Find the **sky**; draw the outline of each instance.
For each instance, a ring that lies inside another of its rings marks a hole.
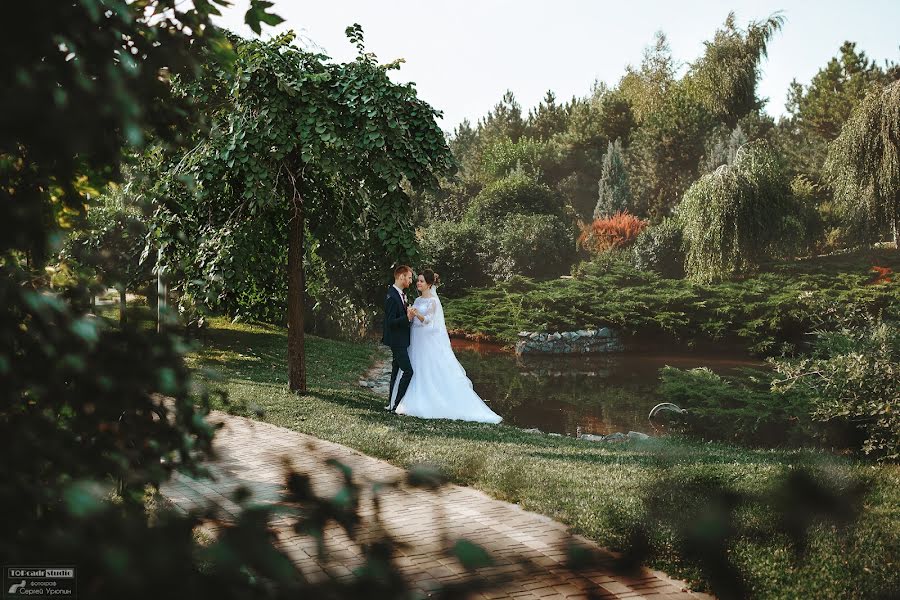
[[[731,10],[742,27],[780,11],[786,21],[769,46],[768,59],[764,59],[758,93],[769,100],[765,111],[777,118],[783,114],[788,87],[793,78],[806,85],[847,39],[881,65],[887,59],[900,63],[900,2],[893,0],[732,0],[727,2],[672,0],[459,0],[450,3],[433,0],[331,0],[315,2],[300,0],[274,0],[273,11],[287,20],[281,26],[263,28],[263,38],[292,28],[304,47],[321,51],[339,61],[351,60],[357,53],[344,34],[345,27],[358,22],[365,32],[366,50],[375,53],[382,64],[403,57],[405,64],[391,76],[397,82],[415,81],[420,97],[442,112],[441,128],[450,132],[465,118],[475,123],[499,101],[506,89],[512,90],[526,114],[551,89],[560,100],[587,95],[596,79],[615,86],[628,65],[639,65],[644,48],[653,43],[656,30],[666,33],[674,58],[683,65],[696,59]],[[242,23],[248,0],[236,0],[217,22],[247,37],[255,35]]]

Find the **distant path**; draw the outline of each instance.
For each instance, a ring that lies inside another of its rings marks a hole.
[[[425,594],[436,584],[465,578],[465,570],[443,552],[442,540],[468,539],[486,548],[497,564],[480,570],[479,574],[507,574],[512,582],[505,587],[473,598],[555,599],[572,598],[689,599],[712,598],[704,594],[688,592],[683,582],[674,581],[661,572],[644,569],[635,577],[624,577],[599,568],[574,575],[565,568],[564,541],[570,537],[565,526],[548,518],[492,498],[472,488],[449,485],[439,494],[416,490],[411,492],[391,491],[382,496],[382,524],[397,539],[410,545],[400,550],[398,565],[406,576]],[[225,423],[214,439],[218,458],[209,467],[219,481],[197,480],[178,474],[162,488],[163,495],[184,511],[201,502],[214,502],[233,517],[239,509],[228,497],[239,485],[251,489],[255,502],[276,502],[283,490],[283,456],[289,459],[296,470],[309,474],[318,495],[333,494],[340,486],[335,470],[324,462],[332,457],[351,467],[357,483],[392,480],[404,476],[404,470],[346,447],[270,424],[214,411],[210,421]],[[329,562],[323,564],[317,558],[312,539],[292,532],[283,521],[274,523],[281,546],[311,578],[321,577],[323,566],[340,576],[347,576],[360,560],[356,546],[337,528],[326,536]],[[372,500],[367,493],[360,502],[363,519],[361,540],[374,533]],[[528,572],[513,559],[523,556],[539,567],[536,572]],[[577,540],[613,560],[613,554],[578,536]]]

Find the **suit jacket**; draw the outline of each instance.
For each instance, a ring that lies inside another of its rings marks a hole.
[[[385,300],[385,314],[382,343],[393,348],[407,348],[410,344],[410,327],[411,323],[406,314],[406,306],[403,302],[400,294],[392,284],[388,288]]]

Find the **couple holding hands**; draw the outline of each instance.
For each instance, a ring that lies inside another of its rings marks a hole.
[[[492,423],[498,423],[503,419],[491,410],[477,394],[452,349],[437,288],[439,276],[428,268],[415,278],[419,295],[411,305],[405,293],[415,277],[410,267],[401,264],[394,271],[394,284],[388,287],[385,303],[384,331],[382,343],[390,347],[393,355],[388,410],[397,414],[433,419],[441,418]]]

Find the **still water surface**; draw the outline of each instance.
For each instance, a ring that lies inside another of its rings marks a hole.
[[[653,434],[646,415],[653,406],[666,400],[658,394],[659,370],[666,365],[683,369],[705,366],[718,373],[726,375],[740,368],[764,366],[761,361],[735,353],[649,352],[586,356],[537,356],[517,357],[494,346],[482,345],[454,339],[453,347],[479,395],[510,425],[575,436],[584,433],[601,435],[632,430]]]

